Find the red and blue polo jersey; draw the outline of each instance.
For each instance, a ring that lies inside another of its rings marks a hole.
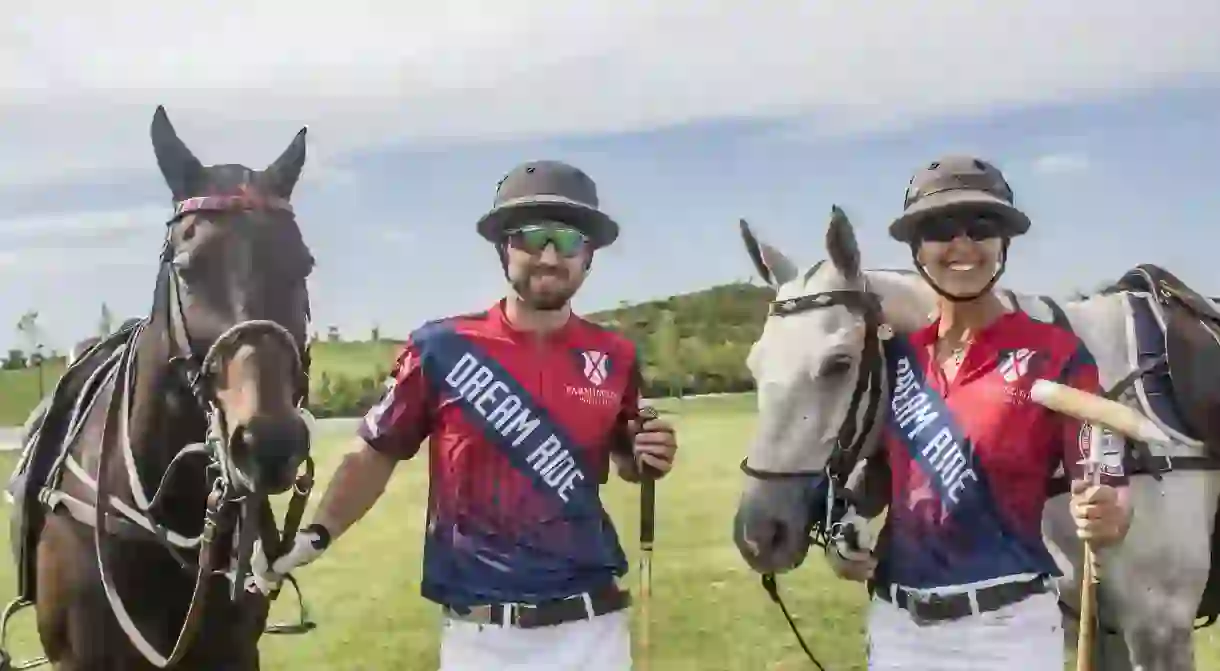
[[[1029,389],[1037,378],[1049,379],[1092,393],[1101,393],[1096,364],[1081,340],[1066,329],[1033,320],[1021,312],[1007,313],[976,336],[952,383],[932,357],[940,323],[885,342],[892,392],[886,420],[884,444],[892,477],[891,502],[884,530],[878,580],[918,589],[963,585],[1011,576],[1060,574],[1042,539],[1041,522],[1052,476],[1061,464],[1072,478],[1081,477],[1089,428],[1078,421],[1032,402]],[[1102,475],[1112,485],[1125,482],[1120,464]]]
[[[502,301],[484,313],[454,317],[428,323],[412,333],[397,362],[388,391],[364,419],[358,433],[374,450],[409,460],[428,437],[430,481],[422,588],[424,598],[456,607],[502,602],[535,602],[559,598],[604,587],[626,572],[628,566],[614,527],[600,500],[599,488],[607,479],[611,449],[629,449],[625,423],[638,415],[640,373],[634,345],[626,338],[574,316],[558,331],[544,335],[516,330],[506,319]]]

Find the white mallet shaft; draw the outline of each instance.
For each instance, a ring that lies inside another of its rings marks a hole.
[[[1099,425],[1139,441],[1154,444],[1167,444],[1172,442],[1168,435],[1147,417],[1131,408],[1111,400],[1045,379],[1039,379],[1031,386],[1031,397],[1037,403],[1050,409],[1089,423]]]

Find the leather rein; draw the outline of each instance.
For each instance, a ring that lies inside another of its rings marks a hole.
[[[834,449],[821,469],[793,471],[771,471],[755,469],[744,458],[739,466],[747,476],[762,480],[789,479],[807,479],[816,483],[823,478],[828,485],[825,516],[810,515],[810,529],[805,530],[812,542],[828,551],[843,535],[843,527],[837,521],[850,503],[850,493],[846,488],[846,483],[866,442],[873,433],[873,427],[880,408],[885,371],[882,341],[889,338],[893,332],[883,320],[880,298],[866,288],[861,290],[841,290],[816,293],[772,302],[769,308],[769,315],[782,317],[814,310],[838,306],[844,307],[863,319],[865,328],[859,373],[847,413],[838,433]],[[807,644],[779,593],[775,574],[762,574],[761,584],[771,599],[777,604],[805,654],[819,670],[826,671]],[[861,403],[865,403],[863,421],[859,420]]]
[[[95,506],[72,497],[55,484],[47,503],[53,508],[62,504],[75,519],[93,528],[94,546],[100,577],[109,605],[127,638],[149,663],[159,668],[169,668],[182,659],[201,628],[210,579],[219,574],[231,580],[230,599],[249,598],[245,595],[255,538],[261,539],[270,563],[288,550],[298,530],[314,483],[314,461],[307,454],[304,471],[294,482],[283,529],[279,534],[268,496],[254,490],[254,484],[232,463],[226,417],[218,401],[214,384],[221,353],[252,335],[272,335],[293,353],[297,406],[312,430],[312,419],[305,407],[308,389],[309,354],[281,324],[265,320],[246,320],[230,327],[199,357],[192,348],[183,310],[183,281],[176,263],[168,232],[161,256],[161,275],[166,281],[166,338],[171,346],[171,370],[205,416],[208,428],[203,442],[188,445],[172,457],[151,499],[139,476],[129,434],[131,395],[135,392],[136,348],[151,318],[136,324],[111,359],[118,359],[104,382],[112,387],[98,454],[96,479],[66,450],[62,465],[95,493]],[[131,617],[106,567],[103,539],[108,535],[158,543],[187,572],[194,575],[194,587],[184,621],[170,653],[159,652]],[[201,534],[191,538],[183,537],[155,519],[176,468],[195,456],[207,459],[207,477],[211,482]],[[245,192],[237,196],[209,196],[179,201],[167,226],[193,212],[271,209],[293,214],[289,202]],[[133,507],[114,494],[110,474],[115,458],[124,459]],[[300,623],[267,627],[267,633],[303,633],[314,629],[302,598]],[[233,530],[233,549],[227,570],[216,567],[221,549],[214,545],[219,533]],[[286,576],[299,595],[299,589],[292,576]],[[198,555],[193,561],[186,553]],[[278,597],[278,588],[269,598]]]

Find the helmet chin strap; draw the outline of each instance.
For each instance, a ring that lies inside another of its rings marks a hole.
[[[973,301],[990,292],[993,287],[1004,272],[1006,268],[1007,255],[1010,239],[1006,237],[1002,242],[1000,261],[996,271],[988,282],[981,290],[974,294],[965,296],[952,294],[941,288],[931,277],[924,266],[919,260],[917,254],[917,243],[911,244],[912,258],[917,271],[937,294],[952,302],[959,303]]]

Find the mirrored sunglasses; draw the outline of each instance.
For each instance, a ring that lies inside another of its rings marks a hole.
[[[531,254],[541,253],[549,243],[553,245],[557,254],[568,258],[576,256],[584,250],[589,243],[588,237],[580,231],[568,225],[555,222],[534,222],[518,226],[506,232],[505,236],[507,245]]]

